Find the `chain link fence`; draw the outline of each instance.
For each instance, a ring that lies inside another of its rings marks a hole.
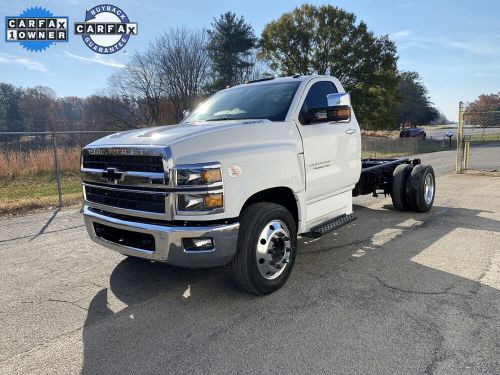
[[[457,146],[456,137],[447,137],[443,135],[443,137],[435,137],[427,136],[425,139],[404,137],[405,138],[375,137],[362,137],[362,158],[388,158],[421,154],[433,152],[452,150],[456,149]]]
[[[80,204],[82,200],[82,191],[80,179],[80,154],[82,147],[101,137],[117,132],[115,131],[66,131],[64,132],[0,132],[0,215],[11,214],[17,214],[37,209],[54,209],[64,206]],[[456,142],[447,138],[437,138],[427,137],[427,139],[379,137],[362,137],[362,158],[379,158],[404,156],[444,150],[456,149]]]
[[[457,154],[457,174],[469,170],[496,172],[500,171],[500,111],[482,111],[471,105],[460,102],[459,107],[459,118]]]
[[[40,208],[53,209],[67,205],[79,204],[82,200],[82,190],[80,180],[80,152],[83,146],[97,139],[115,132],[107,131],[98,131],[76,132],[68,131],[64,132],[0,132],[0,215],[11,214],[16,214]]]

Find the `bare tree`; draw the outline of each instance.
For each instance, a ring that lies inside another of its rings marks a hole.
[[[123,109],[127,110],[134,122],[150,124],[158,124],[160,121],[160,103],[162,98],[163,88],[163,76],[157,69],[158,65],[150,47],[145,53],[135,53],[128,64],[119,70],[109,78],[110,96],[114,102],[113,104],[123,105]]]
[[[210,60],[206,51],[207,39],[207,33],[203,30],[191,30],[184,27],[179,27],[170,30],[162,34],[150,47],[149,53],[154,56],[154,60],[158,66],[156,70],[163,78],[163,92],[172,105],[174,112],[174,117],[176,121],[180,121],[183,116],[183,110],[192,108],[199,97],[204,94],[204,90],[209,80],[209,76]]]
[[[110,77],[108,97],[112,100],[114,105],[122,105],[124,110],[128,111],[130,122],[137,124],[154,124],[178,122],[183,118],[183,110],[191,108],[196,100],[202,95],[208,81],[210,60],[206,51],[207,38],[205,30],[195,31],[182,27],[169,30],[158,37],[147,49],[144,53],[136,53],[126,65]]]
[[[51,88],[44,86],[36,86],[25,89],[20,104],[20,110],[22,111],[26,129],[32,131],[41,131],[54,130],[54,121],[55,110],[54,106],[57,97],[55,92]]]

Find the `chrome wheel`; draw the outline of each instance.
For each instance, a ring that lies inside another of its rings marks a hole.
[[[287,266],[290,260],[291,250],[290,232],[286,225],[281,220],[273,220],[266,225],[258,238],[258,242],[256,246],[256,256],[257,266],[260,273],[264,278],[270,280],[275,279],[281,275]]]
[[[425,178],[424,185],[424,199],[426,203],[426,204],[430,204],[432,202],[434,194],[434,180],[433,176],[429,173],[428,173]]]

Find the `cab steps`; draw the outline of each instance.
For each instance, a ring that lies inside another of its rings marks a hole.
[[[301,234],[302,237],[317,238],[321,237],[322,235],[333,231],[356,220],[358,218],[353,214],[344,214],[320,224],[312,228],[309,232]]]

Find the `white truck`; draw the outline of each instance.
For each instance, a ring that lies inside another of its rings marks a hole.
[[[185,267],[212,267],[226,265],[237,285],[252,294],[269,294],[280,288],[290,275],[297,255],[297,236],[318,237],[354,220],[351,196],[381,192],[391,195],[395,209],[425,212],[432,207],[435,189],[435,179],[432,167],[421,165],[419,159],[361,159],[361,142],[360,129],[347,94],[338,79],[327,76],[298,76],[260,79],[217,92],[200,105],[178,125],[132,130],[108,136],[86,146],[82,152],[81,169],[84,194],[84,218],[89,235],[95,242],[125,255]]]

